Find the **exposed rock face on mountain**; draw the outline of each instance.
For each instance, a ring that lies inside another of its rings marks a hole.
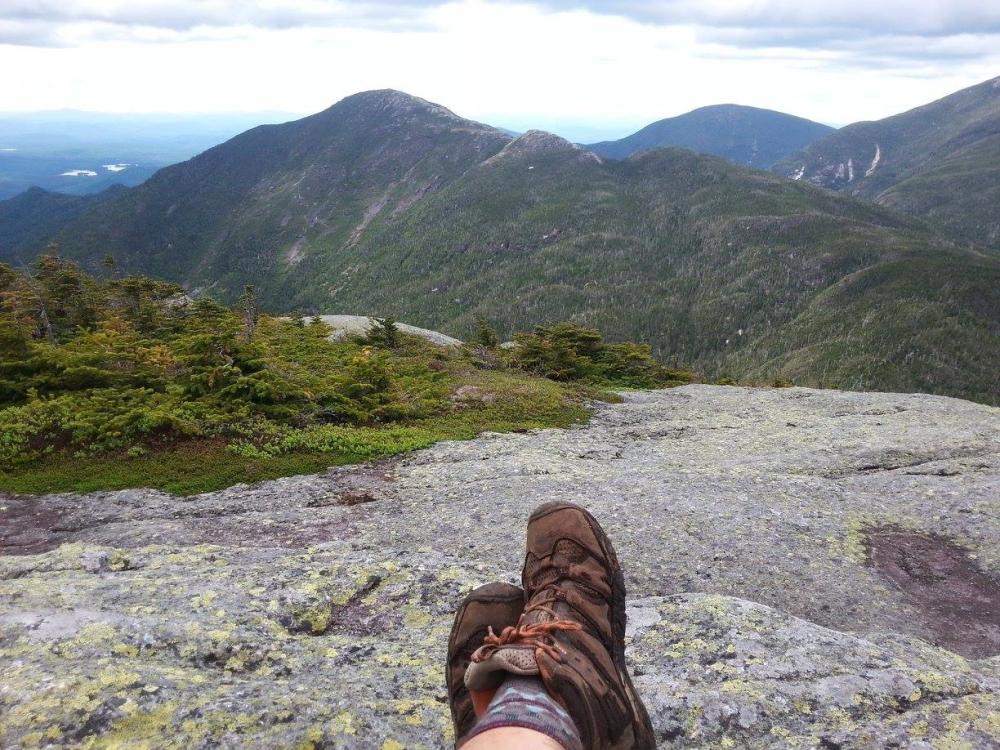
[[[75,745],[203,748],[222,746],[446,747],[451,741],[443,681],[444,650],[453,611],[466,590],[492,579],[515,580],[523,551],[524,522],[534,505],[554,498],[584,502],[606,526],[623,561],[630,593],[629,657],[662,747],[992,747],[1000,714],[1000,514],[1000,410],[951,399],[916,395],[689,386],[665,392],[628,394],[625,404],[600,406],[592,423],[576,430],[482,436],[466,443],[445,443],[397,461],[245,486],[185,499],[145,490],[35,498],[1,497],[0,616],[0,744],[7,746]]]
[[[507,157],[537,155],[556,152],[573,152],[582,158],[600,162],[596,155],[582,149],[578,146],[559,136],[544,131],[534,130],[529,130],[516,138],[508,144],[495,156],[488,161],[492,162]]]
[[[665,147],[678,147],[701,153],[719,156],[737,164],[765,169],[791,154],[833,131],[832,127],[806,119],[775,111],[732,104],[723,104],[699,108],[682,115],[657,121],[622,139],[591,144],[587,148],[602,156],[622,159],[642,150]]]
[[[860,196],[933,220],[961,238],[1000,248],[1000,126],[1000,78],[995,78],[912,110],[879,121],[854,123],[824,137],[775,166],[775,171],[792,178]]]

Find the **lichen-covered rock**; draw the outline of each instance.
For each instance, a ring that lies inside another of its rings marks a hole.
[[[661,745],[727,747],[922,747],[989,747],[1000,734],[1000,680],[988,669],[979,669],[962,657],[912,638],[875,634],[862,638],[823,628],[759,604],[721,596],[688,594],[636,601],[633,611],[643,610],[645,624],[636,629],[630,653],[638,685],[653,716]]]
[[[585,502],[605,524],[624,562],[630,589],[628,654],[662,746],[991,748],[1000,732],[1000,630],[996,581],[1000,563],[1000,411],[952,399],[925,396],[690,386],[665,392],[628,394],[625,404],[600,406],[590,426],[442,444],[397,461],[239,487],[186,499],[143,490],[0,500],[0,747],[445,747],[452,741],[443,680],[444,651],[454,609],[466,591],[490,580],[517,580],[526,517],[535,504],[557,498]],[[349,504],[339,499],[362,495],[371,501]]]

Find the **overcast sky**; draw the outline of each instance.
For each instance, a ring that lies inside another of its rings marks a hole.
[[[382,0],[372,3],[325,0],[0,0],[0,112],[71,108],[101,111],[319,111],[351,92],[375,88],[397,88],[443,104],[459,114],[515,129],[542,126],[578,140],[624,134],[637,126],[707,104],[732,102],[776,109],[837,125],[896,113],[1000,74],[1000,0],[664,0],[659,2],[548,0],[534,2]]]

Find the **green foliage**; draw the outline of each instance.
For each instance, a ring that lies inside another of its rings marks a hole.
[[[423,447],[442,439],[470,438],[480,431],[566,425],[584,417],[583,399],[603,395],[584,385],[567,386],[513,370],[479,371],[470,351],[439,348],[421,339],[403,335],[390,319],[382,321],[373,340],[330,341],[328,326],[260,315],[246,299],[233,311],[206,297],[192,302],[176,286],[136,277],[96,280],[53,254],[40,259],[30,276],[0,266],[0,487],[28,492],[154,484],[179,491],[198,491],[285,473],[291,470],[374,458]],[[578,358],[589,363],[589,382],[632,385],[640,373],[656,371],[646,348],[625,344],[605,345],[598,333],[561,324],[529,336],[573,346]],[[463,384],[484,397],[477,403],[449,398]],[[196,465],[176,458],[193,452],[204,459]],[[47,310],[51,337],[45,335],[42,317]],[[81,467],[98,473],[89,479]]]
[[[400,332],[398,326],[393,318],[374,318],[370,329],[367,334],[367,342],[375,346],[391,349],[395,349],[399,345],[400,337]]]
[[[487,349],[496,349],[500,342],[498,334],[495,329],[488,320],[482,317],[477,317],[475,321],[475,326],[474,339],[477,344]]]
[[[607,344],[599,331],[570,321],[547,326],[539,324],[531,334],[517,334],[514,339],[517,344],[512,362],[518,368],[559,381],[582,381],[621,387],[647,388],[693,382],[694,376],[691,372],[664,367],[652,358],[650,347],[629,342]]]
[[[495,396],[491,404],[443,409],[436,415],[413,422],[367,427],[326,424],[297,429],[267,420],[248,420],[234,429],[229,439],[195,439],[119,453],[70,456],[63,453],[0,473],[0,487],[10,491],[33,493],[117,489],[138,486],[154,487],[180,494],[190,494],[222,488],[233,484],[320,471],[330,466],[368,460],[426,447],[440,440],[470,439],[483,430],[502,431],[568,426],[586,419],[587,412],[582,402],[583,397],[616,400],[612,394],[573,388],[513,371],[497,372],[455,372],[463,381]]]
[[[576,380],[592,380],[598,376],[596,358],[602,339],[598,331],[569,323],[561,323],[553,326],[536,326],[534,333],[515,335],[515,342],[518,346],[514,359],[515,366],[542,376],[561,381]]]
[[[40,258],[31,276],[0,270],[0,347],[5,355],[0,363],[0,468],[31,461],[59,448],[90,454],[156,440],[223,437],[239,441],[262,425],[296,427],[325,423],[374,424],[421,417],[445,405],[447,389],[440,375],[403,354],[390,362],[387,354],[356,344],[326,342],[326,326],[297,327],[294,322],[258,317],[250,288],[237,313],[209,300],[177,300],[178,287],[138,278],[98,281],[84,274],[73,264],[48,254]],[[43,312],[53,333],[50,341],[44,334]]]

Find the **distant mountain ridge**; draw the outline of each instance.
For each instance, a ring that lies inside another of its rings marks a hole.
[[[90,208],[121,194],[126,188],[120,185],[107,188],[102,193],[79,196],[50,192],[37,187],[31,188],[10,199],[0,202],[0,259],[17,264],[22,260],[30,260],[47,241]]]
[[[56,235],[64,254],[98,270],[105,255],[112,254],[124,271],[152,273],[233,302],[246,284],[254,284],[263,307],[278,311],[341,311],[394,317],[463,338],[482,315],[505,334],[541,322],[569,318],[606,330],[611,338],[648,341],[659,357],[695,367],[708,375],[791,379],[801,384],[936,392],[996,402],[1000,367],[1000,260],[941,239],[921,220],[808,185],[680,149],[653,149],[619,161],[603,158],[552,134],[532,130],[516,138],[399,91],[359,93],[316,115],[287,124],[257,127],[184,163],[163,169],[144,184],[87,210]]]
[[[664,147],[680,147],[699,153],[720,156],[736,164],[766,169],[785,157],[833,131],[832,127],[788,114],[765,109],[732,104],[722,104],[699,108],[682,115],[657,121],[622,139],[591,144],[587,148],[604,157],[622,159],[642,150]]]
[[[935,221],[957,237],[1000,248],[1000,76],[900,114],[877,121],[854,123],[831,133],[774,166],[774,172],[834,190],[843,191]]]

